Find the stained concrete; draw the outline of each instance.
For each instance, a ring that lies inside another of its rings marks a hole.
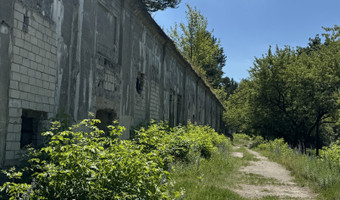
[[[9,87],[10,79],[11,75],[10,74],[10,59],[11,59],[10,55],[11,47],[10,49],[11,38],[12,16],[13,12],[12,11],[13,4],[12,1],[1,2],[0,11],[0,168],[4,164],[5,158],[6,142],[5,144],[7,132],[8,112]]]
[[[114,118],[127,128],[121,139],[129,139],[129,128],[152,119],[158,120],[167,120],[171,125],[184,124],[189,121],[210,125],[218,131],[223,131],[224,126],[222,120],[223,106],[212,92],[211,87],[195,72],[193,68],[177,50],[174,44],[156,23],[139,0],[3,0],[0,9],[0,22],[5,21],[9,31],[0,35],[1,43],[0,53],[1,57],[0,90],[0,160],[4,160],[6,165],[14,163],[20,153],[22,122],[21,118],[24,112],[39,112],[50,120],[59,115],[68,115],[75,122],[87,117],[89,112],[99,113],[105,122]],[[13,83],[11,88],[9,82]]]

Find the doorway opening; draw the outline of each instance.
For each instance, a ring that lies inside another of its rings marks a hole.
[[[44,125],[46,124],[47,114],[48,113],[44,112],[29,110],[24,109],[22,112],[22,118],[21,116],[22,122],[21,132],[20,147],[22,148],[29,145],[35,147],[43,144],[43,137],[41,134],[44,130]]]

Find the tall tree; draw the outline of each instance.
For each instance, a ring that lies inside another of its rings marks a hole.
[[[251,101],[253,94],[252,90],[252,86],[253,82],[246,80],[244,80],[240,82],[240,86],[236,89],[234,94],[230,95],[226,102],[226,112],[224,112],[224,119],[227,123],[228,127],[232,129],[234,132],[253,133],[251,124],[252,122],[250,117],[252,112]]]
[[[176,8],[181,1],[182,0],[142,0],[143,2],[146,6],[149,12],[154,12],[159,10],[163,10],[167,8]]]
[[[239,124],[246,119],[248,120],[243,130],[249,133],[261,134],[267,137],[284,137],[290,144],[295,145],[301,142],[309,146],[313,146],[319,149],[330,133],[326,128],[330,124],[336,129],[336,124],[339,120],[340,99],[340,54],[339,27],[327,30],[333,32],[330,34],[324,34],[325,38],[325,43],[321,45],[318,37],[312,40],[308,47],[294,50],[289,47],[282,49],[277,48],[274,54],[270,48],[267,54],[261,58],[256,59],[253,67],[250,72],[250,77],[248,87],[242,87],[227,101],[231,107],[227,112],[226,119],[232,124]],[[246,98],[247,106],[237,104],[232,105],[234,99],[242,95]],[[239,110],[242,114],[235,114],[234,110]]]
[[[226,77],[223,78],[221,83],[222,87],[225,87],[225,90],[227,94],[227,98],[232,94],[233,94],[235,90],[239,87],[239,83],[237,82],[232,78],[230,78],[226,76]]]
[[[225,65],[226,59],[223,48],[220,44],[220,41],[212,35],[212,31],[208,31],[207,28],[208,23],[206,18],[202,15],[200,11],[195,8],[190,7],[187,3],[186,19],[187,21],[186,25],[185,23],[175,24],[175,26],[170,28],[170,36],[174,41],[179,49],[184,55],[193,65],[195,67],[199,74],[207,78],[208,81],[216,88],[221,85],[223,72],[222,69]]]

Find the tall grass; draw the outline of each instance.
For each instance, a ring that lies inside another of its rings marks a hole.
[[[235,158],[229,156],[230,147],[223,147],[216,152],[208,159],[201,159],[197,162],[188,164],[184,163],[178,163],[174,166],[173,171],[173,180],[176,182],[174,187],[176,191],[180,190],[184,191],[183,199],[194,200],[205,200],[210,199],[217,200],[224,199],[242,200],[245,199],[228,189],[232,185],[234,181],[233,176],[241,165],[242,160]]]
[[[267,142],[262,144],[259,144],[256,149],[260,151],[264,155],[277,162],[287,167],[287,169],[291,171],[293,176],[295,176],[297,181],[300,185],[307,185],[311,187],[315,192],[320,193],[318,199],[325,199],[336,200],[340,199],[340,165],[334,163],[333,159],[327,159],[327,157],[318,157],[311,153],[309,155],[303,154],[297,149],[293,150],[294,149],[289,148],[288,144],[283,141],[283,139],[276,139],[276,140]],[[328,148],[324,148],[326,152]]]

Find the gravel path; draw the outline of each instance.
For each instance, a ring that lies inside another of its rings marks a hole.
[[[266,178],[271,178],[277,180],[278,184],[253,185],[247,184],[239,184],[237,188],[233,189],[237,193],[246,198],[254,199],[255,198],[261,198],[265,196],[276,196],[282,199],[292,198],[303,199],[316,199],[316,195],[310,189],[306,187],[302,187],[298,186],[293,182],[293,178],[290,174],[290,172],[280,165],[274,162],[269,161],[267,158],[262,156],[258,153],[254,151],[247,149],[250,153],[254,155],[259,160],[255,161],[251,161],[249,166],[244,167],[240,169],[240,171],[249,174],[254,174],[262,176]],[[240,157],[239,155],[234,157]],[[237,153],[234,155],[238,155]]]

